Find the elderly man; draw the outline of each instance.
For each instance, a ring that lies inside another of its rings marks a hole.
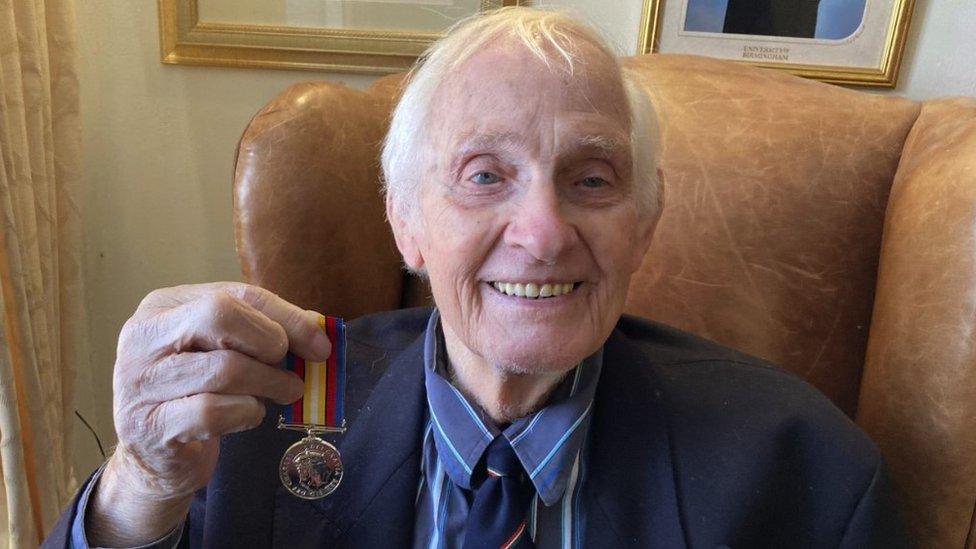
[[[278,459],[301,435],[275,429],[276,407],[267,412],[265,401],[287,404],[303,395],[300,378],[274,367],[288,350],[315,361],[332,352],[315,313],[304,311],[258,288],[233,283],[178,287],[150,293],[121,332],[115,378],[115,417],[120,446],[67,511],[51,544],[129,546],[151,543],[227,546],[440,547],[703,547],[728,546],[893,547],[904,543],[888,499],[883,464],[872,443],[816,390],[773,366],[667,327],[621,315],[629,280],[647,249],[660,211],[659,174],[654,165],[655,131],[647,100],[622,74],[616,58],[589,28],[562,14],[518,8],[469,19],[436,44],[414,72],[396,109],[383,154],[389,220],[407,267],[428,276],[437,309],[398,311],[358,319],[347,327],[349,432],[335,440],[346,466],[337,491],[318,501],[296,498],[279,483]]]

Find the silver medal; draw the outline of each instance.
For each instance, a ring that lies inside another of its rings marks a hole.
[[[339,452],[334,446],[311,434],[289,447],[280,462],[279,473],[281,481],[288,491],[300,498],[313,500],[325,497],[337,489],[343,476],[343,469]]]

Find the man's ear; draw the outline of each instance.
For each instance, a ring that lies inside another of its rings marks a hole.
[[[386,214],[392,228],[396,244],[407,267],[413,271],[418,271],[425,265],[415,232],[416,228],[416,219],[408,220],[399,207],[394,203],[389,194],[386,195]]]

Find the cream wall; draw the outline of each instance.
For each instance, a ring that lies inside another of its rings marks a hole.
[[[91,340],[91,378],[80,377],[77,407],[108,444],[115,438],[111,418],[111,373],[115,358],[115,339],[122,324],[149,290],[174,284],[239,278],[231,221],[231,173],[235,144],[248,120],[270,97],[294,81],[324,77],[315,73],[172,66],[160,64],[155,0],[84,0],[76,3],[81,54],[81,88],[86,192],[82,208],[87,241],[85,267]],[[84,476],[101,458],[88,432],[79,424],[75,429],[77,475]],[[372,80],[367,76],[329,76],[362,87]]]
[[[296,80],[329,78],[362,88],[373,78],[362,76],[161,65],[159,59],[155,1],[84,0],[77,3],[81,53],[81,82],[86,194],[83,205],[87,240],[85,269],[91,340],[91,370],[79,374],[77,406],[108,444],[114,439],[111,417],[111,376],[118,330],[148,290],[174,284],[239,278],[231,226],[230,186],[234,145],[249,117],[277,92]],[[967,28],[976,20],[976,4],[966,0],[919,1],[898,93],[916,98],[956,94],[976,96],[976,41]],[[641,1],[564,0],[553,4],[569,7],[584,15],[627,54],[635,52]],[[94,442],[79,423],[75,432],[77,474],[83,476],[101,460]]]

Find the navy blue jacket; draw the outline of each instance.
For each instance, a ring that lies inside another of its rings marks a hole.
[[[874,444],[822,394],[797,377],[764,362],[666,326],[624,316],[604,346],[604,368],[595,399],[589,467],[582,497],[588,507],[583,528],[584,547],[899,547],[908,546],[890,498],[883,462]],[[351,429],[337,440],[346,470],[338,491],[319,501],[304,501],[286,492],[276,476],[281,455],[301,434],[276,430],[274,408],[260,428],[222,438],[220,462],[209,485],[193,501],[182,545],[213,547],[408,547],[412,543],[426,401],[423,370],[423,333],[430,309],[415,309],[368,316],[349,323],[347,334],[347,415]],[[71,503],[44,545],[61,548],[67,544],[77,501]]]

